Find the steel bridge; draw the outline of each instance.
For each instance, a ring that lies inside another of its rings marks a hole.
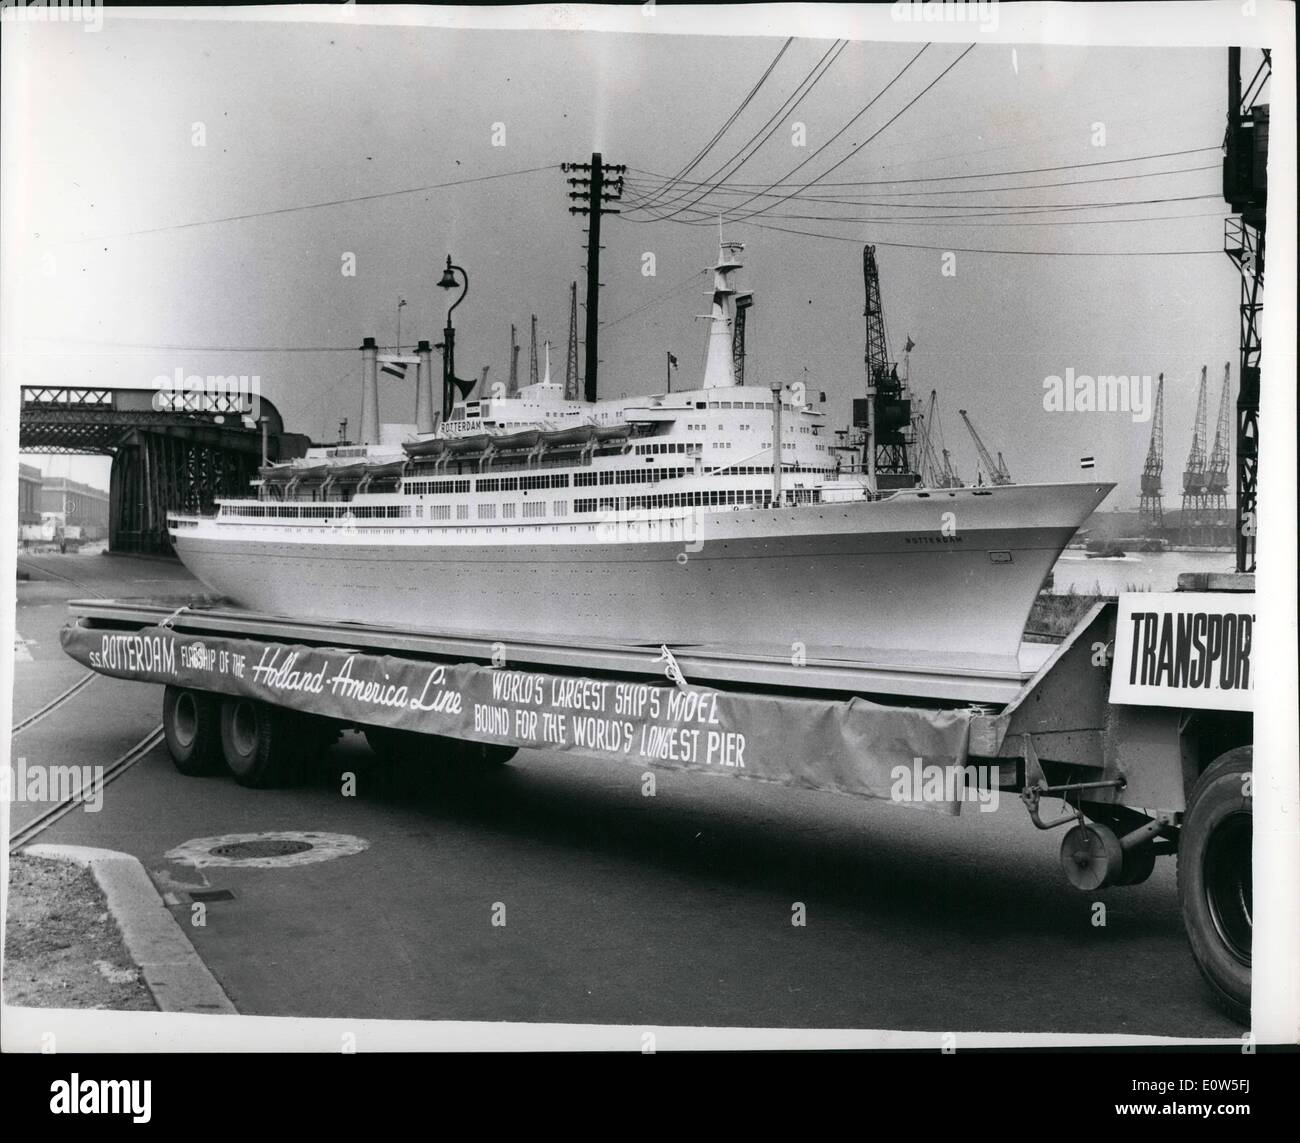
[[[211,512],[218,497],[246,495],[249,480],[255,477],[265,449],[269,461],[282,461],[305,454],[309,438],[285,431],[281,415],[269,400],[231,393],[210,393],[67,386],[26,386],[22,387],[19,451],[72,455],[106,455],[112,458],[109,498],[109,540],[112,551],[171,554],[166,524],[167,511]]]

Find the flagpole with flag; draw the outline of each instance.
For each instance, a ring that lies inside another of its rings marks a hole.
[[[667,385],[666,392],[671,392],[672,376],[672,370],[678,366],[678,360],[671,351],[667,351],[666,376]]]
[[[399,381],[406,380],[409,366],[419,364],[419,357],[414,355],[390,354],[379,354],[378,359],[380,367],[380,373],[386,377]]]

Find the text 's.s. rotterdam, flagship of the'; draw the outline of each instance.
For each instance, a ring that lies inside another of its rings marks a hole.
[[[174,515],[169,525],[177,554],[204,584],[243,607],[288,616],[513,639],[748,649],[756,653],[849,661],[1015,657],[1034,597],[1065,545],[1113,485],[1093,482],[981,487],[876,487],[871,470],[845,463],[845,440],[796,386],[737,384],[734,350],[739,243],[723,243],[716,267],[706,364],[700,387],[656,395],[587,401],[570,396],[549,375],[507,397],[459,401],[432,433],[387,425],[379,443],[314,447],[301,459],[263,468],[249,499],[220,500],[213,516]],[[373,351],[362,384],[375,385]]]

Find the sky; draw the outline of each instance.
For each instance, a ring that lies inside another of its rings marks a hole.
[[[923,405],[937,388],[943,435],[963,477],[974,478],[975,452],[956,410],[967,409],[989,448],[1002,452],[1017,481],[1078,479],[1080,456],[1097,458],[1088,476],[1119,482],[1106,507],[1132,508],[1152,426],[1124,412],[1071,413],[1044,409],[1044,379],[1074,374],[1166,375],[1166,505],[1188,453],[1200,367],[1209,366],[1211,436],[1225,361],[1236,384],[1238,274],[1222,251],[1219,151],[1115,162],[1221,144],[1227,49],[977,45],[934,44],[847,129],[921,44],[850,42],[795,110],[776,114],[833,43],[797,38],[687,178],[703,183],[776,115],[774,133],[697,208],[661,221],[635,203],[707,148],[782,50],[784,39],[159,20],[112,20],[93,35],[74,24],[19,28],[21,71],[8,79],[22,101],[4,158],[22,157],[6,254],[20,314],[3,382],[152,387],[159,374],[254,374],[291,429],[332,441],[340,419],[360,417],[360,339],[392,343],[400,298],[403,341],[438,340],[449,298],[435,287],[447,254],[470,273],[470,293],[455,313],[459,373],[506,379],[511,322],[525,347],[532,313],[562,374],[571,280],[585,293],[584,221],[571,215],[561,161],[586,161],[594,150],[631,168],[623,214],[604,220],[600,389],[605,396],[662,392],[667,351],[680,360],[675,386],[690,386],[702,370],[708,302],[702,270],[717,257],[716,204],[741,204],[736,184],[772,185],[803,163],[784,189],[813,185],[749,220],[726,220],[724,233],[747,244],[738,281],[752,292],[747,381],[801,381],[828,394],[830,421],[841,425],[864,384],[862,244],[876,243],[891,355],[910,335],[912,388]],[[381,420],[414,421],[414,385],[384,387]],[[107,485],[106,461],[53,459],[49,471]],[[1007,216],[1005,208],[1131,202],[1126,206]],[[678,183],[663,196],[681,206],[696,197]]]

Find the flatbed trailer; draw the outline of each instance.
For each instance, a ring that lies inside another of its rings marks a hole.
[[[1138,666],[1137,634],[1125,641],[1129,617],[1122,599],[1095,605],[1059,644],[1025,645],[1019,671],[970,661],[945,668],[900,658],[864,664],[750,653],[735,649],[546,642],[308,621],[257,614],[203,602],[74,600],[60,638],[65,652],[92,670],[115,677],[164,684],[163,733],[173,762],[186,775],[227,767],[240,784],[255,787],[284,783],[349,729],[361,730],[377,754],[398,765],[502,764],[521,748],[578,753],[604,760],[699,771],[874,798],[950,814],[997,791],[1018,795],[1037,828],[1064,830],[1060,862],[1069,882],[1085,893],[1144,882],[1160,857],[1177,855],[1180,902],[1191,950],[1217,1004],[1244,1025],[1250,1019],[1252,717],[1237,694],[1113,701],[1117,646]],[[1253,577],[1186,577],[1180,586],[1195,609],[1253,615]],[[1061,811],[1047,814],[1044,800],[1060,801]]]

